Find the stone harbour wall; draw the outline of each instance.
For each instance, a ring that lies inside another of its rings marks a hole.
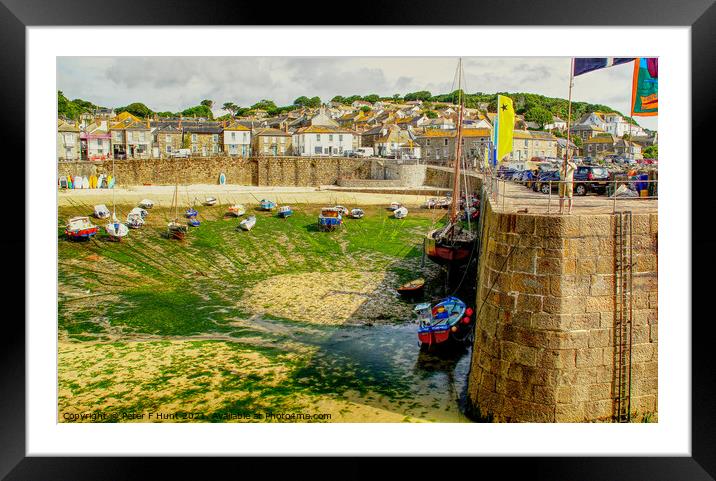
[[[248,158],[220,156],[218,157],[200,157],[169,159],[131,159],[114,161],[114,171],[119,185],[171,185],[177,181],[181,184],[217,184],[220,173],[226,174],[226,182],[230,184],[262,186],[304,186],[335,185],[339,179],[370,179],[370,162],[363,159],[307,157],[264,157]],[[58,176],[77,175],[89,176],[103,174],[107,175],[112,172],[112,161],[102,161],[58,162]]]
[[[468,403],[473,415],[500,422],[576,422],[609,421],[614,413],[615,377],[615,215],[562,215],[498,214],[487,201],[479,267],[477,305],[480,310],[468,383]],[[631,413],[657,415],[658,361],[658,292],[658,219],[656,213],[633,214],[633,324]]]

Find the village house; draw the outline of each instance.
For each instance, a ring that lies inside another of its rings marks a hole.
[[[79,127],[64,120],[57,120],[57,156],[60,161],[72,161],[80,159],[80,134]]]
[[[583,124],[574,125],[570,128],[570,132],[571,136],[580,138],[583,143],[593,137],[604,134],[606,132],[600,128],[593,125]]]
[[[84,160],[104,160],[111,157],[111,138],[106,120],[99,120],[85,126],[80,133],[80,144],[81,158]]]
[[[566,153],[567,139],[563,138],[557,138],[557,150],[556,158],[563,159]],[[577,155],[579,151],[578,147],[570,140],[569,145],[570,157]]]
[[[628,141],[623,139],[618,139],[614,145],[614,154],[624,157],[628,159],[638,160],[642,160],[643,158],[641,145],[635,142]]]
[[[153,132],[153,157],[158,158],[170,158],[176,152],[183,147],[183,132],[179,123],[168,122],[158,125]]]
[[[292,136],[288,131],[271,128],[262,128],[254,131],[251,136],[252,148],[252,154],[259,156],[283,156],[290,155],[292,151]]]
[[[191,155],[204,157],[208,156],[217,155],[221,152],[223,126],[218,122],[209,122],[188,122],[183,124],[183,148],[191,148]]]
[[[151,156],[152,137],[150,124],[149,120],[143,121],[139,120],[131,123],[125,127],[126,149],[127,158],[134,158],[145,159]]]
[[[357,100],[353,102],[352,102],[351,106],[354,108],[368,107],[372,107],[372,105],[370,102],[361,100]]]
[[[597,158],[602,158],[608,155],[615,154],[615,148],[616,138],[611,134],[603,134],[601,135],[595,136],[584,142],[583,147],[584,155],[588,157]]]
[[[373,144],[374,150],[376,155],[381,157],[402,158],[420,158],[421,149],[419,144],[415,142],[415,138],[410,130],[404,130],[394,124],[385,126],[380,129],[380,134],[374,139]]]
[[[567,122],[557,116],[553,116],[553,120],[549,123],[544,125],[544,130],[552,130],[565,131],[567,127]]]
[[[433,163],[450,165],[453,161],[456,155],[456,130],[434,129],[428,129],[422,134],[417,137],[416,142],[420,145],[422,158]],[[485,151],[489,144],[492,132],[488,129],[480,129],[464,128],[462,132],[463,135],[462,144],[463,151],[473,167],[481,160],[484,159]]]
[[[341,156],[347,151],[353,150],[353,140],[354,134],[352,131],[341,128],[313,125],[297,130],[293,136],[294,154],[302,156]]]
[[[509,160],[516,161],[525,161],[530,160],[534,157],[545,158],[549,157],[553,158],[557,158],[557,137],[548,132],[538,131],[515,130],[513,134],[513,149],[509,156]]]
[[[230,156],[235,156],[248,157],[251,153],[251,129],[235,121],[233,121],[223,128],[223,149],[224,153]]]

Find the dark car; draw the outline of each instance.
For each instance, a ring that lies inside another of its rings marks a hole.
[[[608,169],[600,166],[584,165],[578,166],[574,174],[574,195],[583,196],[590,192],[601,194],[605,193],[610,179],[610,175]]]
[[[541,192],[547,195],[550,191],[550,180],[551,184],[552,191],[558,190],[559,186],[560,174],[558,170],[552,170],[550,171],[546,171],[540,174],[538,178],[534,183],[532,187],[534,191]]]

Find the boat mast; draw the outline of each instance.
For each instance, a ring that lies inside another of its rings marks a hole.
[[[463,97],[461,88],[462,72],[462,59],[460,57],[458,65],[458,81],[459,111],[456,138],[456,154],[454,170],[454,177],[450,218],[451,224],[455,224],[458,216],[458,201],[460,177],[460,163],[462,147],[462,133],[463,111]]]

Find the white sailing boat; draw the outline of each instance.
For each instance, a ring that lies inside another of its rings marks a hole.
[[[111,240],[120,241],[124,237],[128,235],[129,229],[126,225],[118,220],[116,215],[115,191],[113,188],[112,201],[113,205],[112,218],[112,222],[109,223],[104,227]],[[112,177],[115,178],[114,169],[114,159],[112,165]]]

